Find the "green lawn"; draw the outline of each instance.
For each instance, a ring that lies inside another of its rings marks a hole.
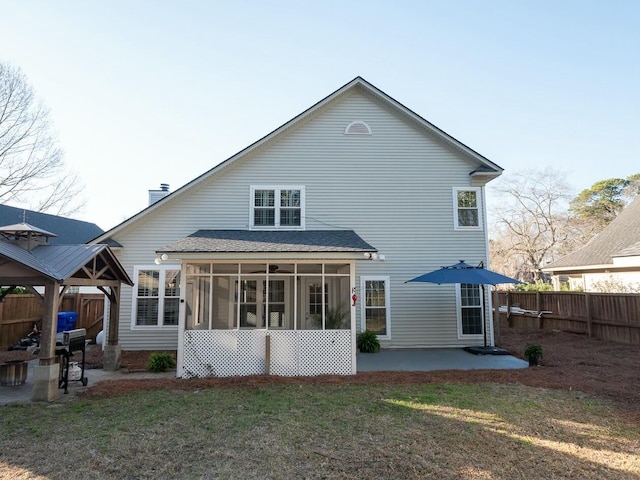
[[[555,478],[612,479],[637,478],[640,474],[640,426],[631,423],[611,405],[586,396],[515,385],[487,384],[483,385],[355,386],[319,385],[291,385],[262,388],[237,387],[189,391],[156,391],[98,400],[79,400],[50,406],[33,404],[1,406],[0,478],[38,478],[57,479],[80,478],[136,479],[265,478],[401,478],[476,479]]]

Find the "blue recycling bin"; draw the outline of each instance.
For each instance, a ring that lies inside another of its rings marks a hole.
[[[75,329],[76,323],[77,323],[78,315],[76,312],[59,312],[57,322],[57,333],[60,333],[66,331]]]

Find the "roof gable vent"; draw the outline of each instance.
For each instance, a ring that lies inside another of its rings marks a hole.
[[[372,135],[371,129],[365,122],[361,121],[352,121],[345,129],[345,135]]]

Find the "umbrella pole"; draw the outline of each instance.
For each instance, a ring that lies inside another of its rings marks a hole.
[[[485,285],[481,283],[482,291],[482,315],[483,325],[484,343],[484,347],[487,347],[487,328],[485,310],[486,306],[485,305]]]

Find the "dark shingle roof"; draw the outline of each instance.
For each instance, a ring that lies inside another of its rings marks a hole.
[[[543,270],[551,270],[557,268],[612,264],[612,257],[640,255],[640,195],[622,210],[620,214],[602,231],[581,248],[544,267]]]
[[[0,205],[0,226],[11,225],[24,222],[57,235],[49,240],[49,244],[83,244],[102,234],[103,230],[95,224],[78,220],[33,211],[4,205]]]
[[[188,237],[177,241],[158,251],[160,253],[175,253],[180,252],[187,253],[210,252],[224,253],[235,252],[293,252],[373,252],[377,250],[367,243],[352,230],[284,231],[214,230],[199,230]]]

